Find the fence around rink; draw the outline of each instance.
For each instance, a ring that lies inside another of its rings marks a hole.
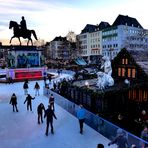
[[[85,123],[97,131],[105,137],[109,139],[109,140],[113,140],[115,138],[117,129],[120,128],[112,123],[100,117],[99,116],[92,113],[87,110],[86,109],[86,114]],[[55,98],[55,103],[57,104],[73,115],[76,116],[76,113],[79,107],[78,105],[72,102],[56,93],[50,90],[50,93],[54,93],[53,94]],[[139,148],[141,148],[142,143],[147,144],[148,144],[148,142],[147,142],[140,138],[124,130],[123,130],[125,133],[128,139],[128,141],[130,145],[134,144]],[[50,96],[49,92],[47,95],[47,90],[44,86],[44,92],[43,92],[46,97],[48,97]]]

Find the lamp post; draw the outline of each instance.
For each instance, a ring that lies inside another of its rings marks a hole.
[[[86,88],[89,88],[89,82],[87,81],[85,81],[85,84]]]

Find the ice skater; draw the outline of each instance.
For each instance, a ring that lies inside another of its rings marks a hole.
[[[13,111],[14,113],[16,109],[16,112],[18,112],[17,105],[17,98],[15,94],[16,93],[13,93],[10,100],[10,105],[11,103],[13,107]]]
[[[39,93],[40,87],[38,83],[39,82],[36,82],[34,87],[35,91],[35,96],[37,96],[38,95],[39,97]]]
[[[50,123],[51,129],[51,133],[54,134],[53,123],[53,116],[56,120],[57,119],[56,114],[55,116],[53,109],[52,111],[51,105],[48,105],[48,108],[45,112],[44,118],[46,118],[46,130],[45,135],[48,136],[49,125]]]
[[[49,103],[51,106],[53,111],[55,111],[54,102],[55,98],[54,97],[52,93],[49,99]]]
[[[25,96],[26,95],[28,94],[28,87],[29,89],[28,84],[28,83],[29,82],[25,81],[23,87]]]
[[[36,99],[35,98],[34,96],[34,98],[29,94],[28,94],[25,101],[24,100],[24,105],[27,101],[27,109],[28,111],[30,107],[30,111],[32,111],[32,100]]]
[[[84,108],[83,109],[83,105],[78,106],[80,107],[78,111],[77,112],[77,117],[79,121],[80,130],[80,134],[83,134],[83,126],[85,119],[85,112],[86,112]]]
[[[43,104],[44,103],[40,103],[37,108],[38,118],[38,123],[39,125],[41,121],[43,124],[43,110],[45,114],[45,108]]]

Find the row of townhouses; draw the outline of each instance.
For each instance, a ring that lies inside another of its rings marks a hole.
[[[77,34],[77,40],[73,38],[76,38],[75,34],[72,32],[66,37],[61,37],[57,37],[50,42],[48,47],[49,55],[52,59],[61,58],[65,59],[71,58],[69,59],[76,57],[74,56],[71,57],[72,51],[70,42],[73,41],[71,42],[79,41],[79,45],[78,42],[75,47],[81,49],[81,52],[78,52],[78,50],[75,50],[79,56],[83,57],[84,59],[88,61],[92,61],[97,59],[101,56],[107,56],[111,59],[114,59],[121,49],[125,47],[128,48],[134,49],[138,48],[147,49],[148,47],[148,33],[147,35],[148,30],[144,29],[140,23],[134,18],[127,16],[122,15],[118,15],[118,16],[115,20],[111,26],[108,22],[102,22],[98,25],[87,24],[84,28],[78,36]],[[72,41],[67,42],[68,38],[67,38],[69,35],[71,40]],[[66,40],[66,44],[65,46],[65,42]]]
[[[133,49],[140,48],[144,49],[148,48],[148,36],[147,32],[148,30],[144,29],[138,21],[134,18],[128,16],[120,15],[116,18],[116,19],[112,25],[111,25],[107,22],[102,22],[98,25],[94,25],[88,24],[85,27],[78,36],[81,42],[82,52],[81,56],[88,60],[92,60],[94,58],[99,55],[107,56],[111,58],[109,59],[114,59],[121,49],[125,47]]]

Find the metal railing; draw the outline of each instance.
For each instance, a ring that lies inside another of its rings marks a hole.
[[[111,140],[113,140],[115,138],[117,131],[120,127],[119,127],[108,121],[102,118],[97,115],[94,114],[87,110],[86,109],[86,114],[85,123],[97,131],[105,137]],[[50,96],[48,91],[50,91],[50,95],[52,92],[55,98],[55,103],[57,104],[73,115],[76,116],[76,113],[79,107],[78,105],[72,102],[56,93],[50,90],[47,90],[44,86],[44,94],[47,98],[48,97]],[[123,130],[125,133],[128,139],[129,145],[135,144],[138,148],[140,148],[142,147],[142,143],[147,144],[148,144],[148,142],[147,142],[140,138],[124,130]]]

